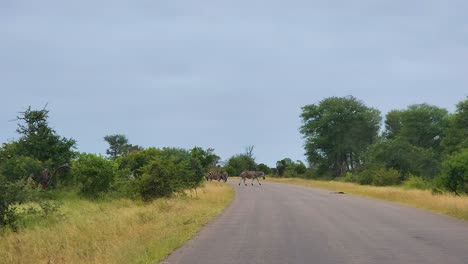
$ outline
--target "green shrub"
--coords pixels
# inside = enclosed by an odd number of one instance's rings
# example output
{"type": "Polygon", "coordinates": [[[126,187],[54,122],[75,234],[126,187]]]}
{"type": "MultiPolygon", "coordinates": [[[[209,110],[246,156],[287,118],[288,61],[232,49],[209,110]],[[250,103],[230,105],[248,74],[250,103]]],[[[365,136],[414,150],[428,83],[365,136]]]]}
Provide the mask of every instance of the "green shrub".
{"type": "Polygon", "coordinates": [[[362,185],[371,185],[373,182],[374,174],[374,170],[370,169],[365,169],[358,172],[357,173],[354,179],[355,179],[356,182],[362,185]]]}
{"type": "Polygon", "coordinates": [[[404,187],[410,189],[418,189],[425,190],[430,189],[433,187],[431,182],[428,181],[423,178],[412,175],[410,175],[407,180],[404,181],[403,184],[404,187]]]}
{"type": "Polygon", "coordinates": [[[116,171],[114,179],[111,186],[109,194],[109,198],[124,198],[122,197],[134,199],[139,197],[138,192],[138,188],[137,184],[138,182],[134,175],[127,169],[120,169],[116,171]]]}
{"type": "Polygon", "coordinates": [[[350,172],[346,172],[344,176],[341,177],[336,179],[337,181],[348,182],[356,182],[356,178],[354,174],[350,172]]]}
{"type": "Polygon", "coordinates": [[[392,185],[398,185],[401,181],[400,174],[397,170],[393,169],[387,169],[383,167],[370,167],[372,168],[367,168],[360,171],[357,174],[353,179],[360,184],[365,185],[385,186],[392,185]]]}
{"type": "Polygon", "coordinates": [[[30,176],[33,175],[36,181],[38,181],[38,178],[42,170],[42,163],[39,161],[30,157],[22,156],[16,156],[9,159],[5,160],[0,168],[0,173],[5,176],[7,180],[13,182],[26,179],[30,176]]]}
{"type": "Polygon", "coordinates": [[[457,194],[468,194],[468,149],[464,149],[463,151],[451,155],[444,161],[443,166],[443,170],[441,180],[444,187],[448,190],[457,194]]]}
{"type": "Polygon", "coordinates": [[[24,182],[15,182],[7,181],[6,178],[0,175],[0,228],[10,226],[14,230],[18,229],[16,223],[17,219],[16,206],[21,203],[25,200],[25,196],[23,190],[24,186],[24,182]]]}
{"type": "Polygon", "coordinates": [[[154,198],[170,196],[173,193],[182,191],[186,186],[184,183],[184,177],[189,177],[193,173],[189,168],[188,162],[184,161],[178,161],[173,157],[169,157],[167,158],[156,158],[151,163],[144,167],[144,172],[138,182],[138,190],[143,200],[150,200],[154,198]]]}
{"type": "Polygon", "coordinates": [[[115,163],[111,160],[109,160],[104,157],[92,154],[81,154],[78,159],[73,161],[71,168],[72,174],[81,185],[80,192],[85,196],[91,198],[97,198],[101,194],[109,190],[110,187],[113,180],[116,169],[115,163]]]}

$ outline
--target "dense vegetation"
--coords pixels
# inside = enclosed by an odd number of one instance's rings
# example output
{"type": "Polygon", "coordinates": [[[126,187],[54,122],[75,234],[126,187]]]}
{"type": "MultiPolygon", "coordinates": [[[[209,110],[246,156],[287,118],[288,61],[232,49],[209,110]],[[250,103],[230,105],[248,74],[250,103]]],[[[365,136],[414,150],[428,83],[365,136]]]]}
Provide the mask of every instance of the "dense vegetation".
{"type": "Polygon", "coordinates": [[[360,101],[353,97],[347,97],[341,98],[333,97],[322,100],[319,104],[306,105],[302,109],[302,116],[303,124],[300,130],[305,140],[306,155],[312,171],[309,175],[319,178],[335,179],[379,186],[388,185],[404,184],[420,188],[432,188],[435,193],[449,191],[457,194],[468,193],[468,100],[459,102],[455,113],[449,114],[447,110],[427,104],[412,105],[403,110],[395,110],[388,112],[385,118],[384,129],[380,130],[380,113],[375,109],[366,106],[360,101]]]}
{"type": "Polygon", "coordinates": [[[215,166],[219,161],[219,157],[213,153],[213,149],[204,149],[197,147],[189,150],[177,148],[144,148],[129,144],[127,138],[123,135],[110,135],[103,138],[110,144],[107,151],[108,157],[94,154],[75,152],[76,140],[61,137],[48,124],[49,111],[45,109],[35,111],[29,108],[17,118],[19,122],[17,131],[20,136],[18,140],[4,143],[0,149],[0,227],[10,226],[14,231],[18,228],[17,221],[20,215],[35,214],[45,214],[58,206],[50,202],[50,196],[57,192],[75,192],[87,199],[124,198],[141,199],[147,201],[157,198],[170,196],[174,194],[184,194],[186,190],[194,190],[201,184],[204,175],[210,167],[215,166]],[[35,202],[40,205],[40,209],[33,207],[17,211],[18,206],[26,202],[35,202]]]}

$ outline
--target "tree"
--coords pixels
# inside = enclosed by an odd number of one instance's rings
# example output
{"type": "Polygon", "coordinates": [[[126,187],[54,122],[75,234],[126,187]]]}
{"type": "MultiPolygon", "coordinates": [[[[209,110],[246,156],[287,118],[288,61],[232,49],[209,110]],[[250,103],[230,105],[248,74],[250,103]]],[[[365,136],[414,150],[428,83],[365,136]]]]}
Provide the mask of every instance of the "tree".
{"type": "Polygon", "coordinates": [[[287,169],[293,162],[290,158],[286,158],[276,162],[276,168],[279,176],[284,176],[285,173],[287,169]]]}
{"type": "Polygon", "coordinates": [[[271,169],[265,164],[261,163],[262,164],[258,164],[256,168],[257,171],[262,171],[266,174],[270,174],[271,173],[271,169]]]}
{"type": "Polygon", "coordinates": [[[385,129],[384,136],[389,139],[393,139],[400,133],[402,124],[402,111],[398,110],[393,110],[389,112],[388,112],[386,116],[385,123],[385,129]]]}
{"type": "Polygon", "coordinates": [[[209,148],[205,150],[199,147],[194,147],[194,148],[190,150],[190,152],[191,156],[199,161],[204,171],[207,171],[210,167],[214,167],[215,166],[219,163],[220,159],[220,157],[215,154],[214,153],[214,149],[210,148],[209,148]]]}
{"type": "Polygon", "coordinates": [[[407,175],[411,174],[419,176],[428,177],[432,178],[440,171],[440,163],[436,158],[435,152],[431,149],[427,149],[415,146],[411,144],[407,141],[399,137],[393,139],[383,140],[372,145],[369,150],[366,161],[367,165],[371,167],[379,167],[376,165],[381,165],[387,169],[393,169],[399,172],[401,180],[405,179],[407,175]]]}
{"type": "Polygon", "coordinates": [[[250,159],[255,160],[253,153],[254,149],[254,146],[252,145],[250,145],[245,148],[245,152],[244,155],[248,156],[250,159]]]}
{"type": "Polygon", "coordinates": [[[106,150],[106,154],[108,154],[110,158],[116,158],[120,156],[128,154],[129,150],[133,147],[128,143],[128,140],[126,136],[121,134],[115,134],[113,135],[108,135],[104,137],[104,140],[109,144],[109,148],[106,150]]]}
{"type": "Polygon", "coordinates": [[[448,127],[445,133],[445,138],[443,139],[442,144],[446,153],[450,154],[454,152],[459,151],[465,148],[468,148],[468,98],[467,100],[462,101],[457,104],[457,108],[455,113],[449,117],[448,127]]]}
{"type": "Polygon", "coordinates": [[[362,163],[362,156],[370,145],[375,142],[377,137],[381,119],[379,110],[365,106],[362,102],[351,96],[346,97],[332,97],[322,100],[318,105],[312,104],[303,107],[301,117],[303,122],[300,131],[305,139],[305,148],[306,154],[309,164],[317,164],[322,173],[329,170],[335,175],[340,175],[346,171],[350,171],[362,163]]]}
{"type": "Polygon", "coordinates": [[[277,171],[279,176],[295,177],[296,176],[301,175],[306,173],[307,169],[305,165],[302,161],[298,160],[295,162],[290,159],[290,158],[286,158],[279,161],[277,161],[276,166],[277,171]]]}
{"type": "Polygon", "coordinates": [[[127,170],[132,177],[138,177],[142,175],[141,168],[150,163],[154,159],[162,155],[162,151],[153,147],[145,149],[139,151],[131,152],[127,155],[117,158],[116,160],[119,165],[119,170],[127,170]]]}
{"type": "Polygon", "coordinates": [[[50,167],[57,167],[65,163],[68,163],[75,154],[73,150],[76,144],[76,140],[60,137],[48,124],[49,111],[45,109],[39,110],[31,110],[30,106],[26,111],[20,113],[22,114],[16,118],[24,123],[18,123],[17,131],[21,136],[16,145],[16,155],[23,156],[27,156],[38,160],[42,162],[47,162],[50,167]]]}
{"type": "Polygon", "coordinates": [[[229,175],[240,175],[241,172],[245,170],[255,170],[256,166],[256,164],[254,160],[250,157],[244,154],[239,154],[230,158],[227,162],[225,168],[229,175]]]}
{"type": "Polygon", "coordinates": [[[307,169],[307,168],[303,162],[299,160],[298,160],[294,163],[294,169],[293,167],[294,172],[296,175],[300,175],[306,173],[307,169]]]}
{"type": "Polygon", "coordinates": [[[444,136],[444,132],[447,126],[448,116],[447,110],[426,104],[417,104],[409,106],[406,110],[392,111],[387,114],[386,123],[386,130],[385,135],[390,139],[399,137],[415,146],[423,148],[431,148],[438,153],[441,153],[440,143],[444,136]]]}

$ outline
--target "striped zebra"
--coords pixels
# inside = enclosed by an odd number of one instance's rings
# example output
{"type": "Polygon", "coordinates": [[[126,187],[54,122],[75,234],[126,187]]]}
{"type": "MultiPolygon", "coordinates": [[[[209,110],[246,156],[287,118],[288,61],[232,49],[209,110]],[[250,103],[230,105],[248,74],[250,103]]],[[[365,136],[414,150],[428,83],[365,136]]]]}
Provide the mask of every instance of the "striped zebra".
{"type": "Polygon", "coordinates": [[[228,175],[225,171],[224,173],[213,171],[211,171],[207,173],[205,177],[207,181],[218,180],[218,182],[222,180],[225,182],[227,181],[228,175]]]}
{"type": "Polygon", "coordinates": [[[245,184],[246,179],[252,179],[252,184],[251,182],[252,186],[254,181],[256,178],[260,186],[261,184],[258,179],[258,177],[262,177],[264,181],[265,179],[265,175],[263,171],[243,171],[240,175],[240,181],[238,185],[240,186],[240,185],[243,179],[244,183],[244,185],[247,186],[246,182],[245,184]]]}

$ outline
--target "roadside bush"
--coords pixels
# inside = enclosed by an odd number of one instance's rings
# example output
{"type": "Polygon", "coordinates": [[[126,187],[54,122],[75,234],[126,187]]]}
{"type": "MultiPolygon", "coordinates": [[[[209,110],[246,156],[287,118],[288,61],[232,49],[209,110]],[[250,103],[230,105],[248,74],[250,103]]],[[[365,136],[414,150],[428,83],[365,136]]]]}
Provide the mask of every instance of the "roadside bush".
{"type": "Polygon", "coordinates": [[[443,166],[443,170],[441,179],[440,179],[444,187],[448,190],[457,194],[468,194],[468,149],[464,149],[463,151],[451,155],[444,161],[443,166]]]}
{"type": "Polygon", "coordinates": [[[361,171],[354,177],[359,184],[366,185],[384,186],[393,185],[398,185],[401,181],[400,174],[397,170],[393,169],[387,169],[383,167],[371,167],[373,168],[368,168],[361,171]]]}
{"type": "Polygon", "coordinates": [[[109,198],[120,198],[124,197],[134,199],[139,197],[138,192],[137,179],[131,173],[128,169],[122,169],[116,171],[114,179],[111,185],[109,194],[109,198]]]}
{"type": "Polygon", "coordinates": [[[335,179],[336,181],[347,182],[356,182],[357,180],[356,181],[356,176],[352,173],[350,172],[346,172],[344,176],[340,177],[338,177],[335,179]]]}
{"type": "Polygon", "coordinates": [[[403,187],[410,189],[416,189],[427,190],[432,188],[433,186],[434,185],[430,182],[421,177],[413,176],[415,175],[410,175],[408,178],[408,179],[403,182],[403,187]]]}
{"type": "Polygon", "coordinates": [[[138,182],[138,190],[143,200],[149,201],[154,198],[171,196],[171,194],[182,191],[187,186],[184,183],[184,177],[190,177],[193,172],[190,170],[188,162],[184,161],[178,161],[173,157],[169,157],[167,158],[156,158],[149,164],[143,168],[143,174],[138,182]]]}
{"type": "Polygon", "coordinates": [[[80,192],[85,196],[89,198],[97,198],[101,194],[109,190],[114,177],[114,174],[116,169],[115,163],[111,160],[106,159],[105,157],[92,154],[81,154],[78,159],[73,161],[71,168],[72,174],[81,185],[80,192]]]}

